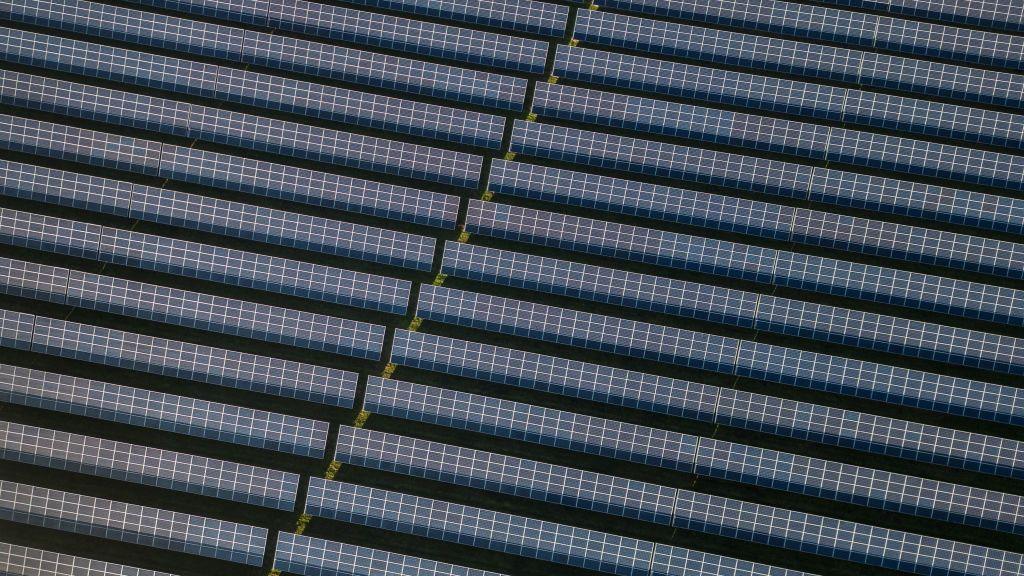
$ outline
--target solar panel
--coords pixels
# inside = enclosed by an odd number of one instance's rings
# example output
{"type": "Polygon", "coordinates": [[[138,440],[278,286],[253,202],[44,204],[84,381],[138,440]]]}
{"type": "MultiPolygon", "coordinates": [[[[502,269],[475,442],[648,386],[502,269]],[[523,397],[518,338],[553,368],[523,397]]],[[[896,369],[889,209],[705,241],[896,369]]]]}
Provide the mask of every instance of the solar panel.
{"type": "Polygon", "coordinates": [[[497,28],[508,31],[560,37],[564,34],[568,13],[566,6],[531,0],[481,0],[468,4],[454,0],[349,0],[350,4],[386,9],[423,16],[433,17],[460,23],[472,24],[497,28]]]}
{"type": "Polygon", "coordinates": [[[993,0],[973,0],[968,3],[948,0],[893,0],[882,2],[878,0],[827,0],[823,3],[847,7],[868,9],[955,24],[962,24],[1011,31],[1024,31],[1024,7],[1004,3],[993,0]]]}
{"type": "Polygon", "coordinates": [[[1005,531],[1018,532],[1024,530],[1018,516],[1024,509],[1024,497],[837,462],[678,433],[467,393],[370,376],[363,408],[376,414],[561,448],[676,470],[682,473],[733,481],[788,492],[939,520],[1005,531]],[[560,429],[566,421],[575,422],[575,442],[559,442],[560,429]],[[628,451],[609,444],[613,438],[620,445],[628,442],[628,451]],[[695,466],[690,453],[696,444],[698,456],[695,466]],[[658,458],[649,457],[654,448],[661,452],[658,458]],[[619,430],[631,431],[627,438],[619,430]],[[606,449],[594,450],[595,445],[606,449]]]}
{"type": "Polygon", "coordinates": [[[793,156],[803,159],[831,162],[910,176],[924,176],[962,184],[984,185],[1009,190],[1024,190],[1024,159],[1014,155],[900,137],[756,115],[557,84],[541,83],[535,88],[532,111],[540,117],[591,124],[613,129],[634,131],[661,137],[673,137],[719,145],[741,147],[748,150],[793,156]]]}
{"type": "Polygon", "coordinates": [[[479,200],[470,200],[466,231],[492,237],[659,266],[899,306],[1015,325],[1024,324],[1024,312],[1014,302],[1024,301],[1024,292],[1010,288],[769,248],[754,245],[532,209],[479,200]]]}
{"type": "Polygon", "coordinates": [[[372,330],[364,323],[295,310],[165,287],[76,271],[71,271],[68,286],[68,305],[127,316],[282,344],[344,354],[351,350],[351,342],[382,337],[382,330],[372,330]]]}
{"type": "Polygon", "coordinates": [[[501,574],[375,549],[284,532],[280,532],[277,539],[274,567],[280,571],[304,576],[501,576],[501,574]]]}
{"type": "Polygon", "coordinates": [[[662,0],[611,0],[602,2],[602,7],[646,15],[678,18],[697,23],[735,27],[760,33],[777,34],[813,41],[822,41],[870,49],[886,50],[913,56],[943,59],[966,64],[1003,67],[1018,70],[1024,68],[1024,52],[1019,41],[1009,35],[906,20],[782,1],[738,1],[713,7],[701,5],[670,4],[662,0]]]}
{"type": "MultiPolygon", "coordinates": [[[[172,180],[226,189],[234,191],[437,227],[454,228],[458,209],[458,197],[293,167],[286,165],[116,135],[16,117],[0,115],[0,146],[10,150],[139,173],[148,173],[172,180]]],[[[128,209],[119,206],[120,213],[128,209]]]]}
{"type": "MultiPolygon", "coordinates": [[[[636,576],[649,574],[655,547],[654,543],[576,527],[390,491],[351,484],[312,478],[306,507],[307,513],[342,521],[471,545],[606,573],[636,576]]],[[[703,574],[727,576],[743,576],[761,574],[797,576],[804,573],[785,570],[762,564],[745,563],[729,558],[708,554],[703,574]],[[735,570],[737,564],[747,569],[735,570]]],[[[667,546],[667,552],[679,555],[704,554],[667,546]]]]}
{"type": "Polygon", "coordinates": [[[601,175],[499,160],[494,160],[489,171],[488,189],[494,193],[514,196],[692,226],[910,261],[1009,277],[1021,274],[1018,254],[1024,254],[1024,245],[972,235],[764,202],[610,177],[601,175]]]}
{"type": "Polygon", "coordinates": [[[979,365],[988,350],[1003,350],[1010,360],[1024,349],[1024,341],[1006,336],[836,307],[715,286],[525,254],[449,241],[445,246],[441,272],[449,276],[648,311],[871,349],[915,357],[924,357],[949,363],[979,365]]]}
{"type": "Polygon", "coordinates": [[[696,420],[713,421],[718,388],[707,385],[502,347],[406,330],[396,330],[392,346],[391,362],[401,365],[541,391],[696,420]]]}
{"type": "Polygon", "coordinates": [[[547,50],[545,42],[427,22],[388,15],[296,0],[287,4],[258,2],[223,3],[207,0],[135,0],[140,4],[204,15],[241,23],[251,23],[285,31],[376,48],[381,48],[476,65],[506,69],[526,73],[542,73],[547,50]]]}
{"type": "Polygon", "coordinates": [[[402,99],[203,63],[14,29],[0,28],[0,59],[15,63],[134,85],[211,98],[225,102],[241,104],[407,135],[490,148],[500,147],[505,119],[498,116],[402,99]]]}
{"type": "Polygon", "coordinates": [[[118,40],[140,45],[217,58],[239,63],[289,71],[361,85],[469,104],[514,111],[522,110],[527,83],[524,79],[364,51],[294,38],[224,26],[80,0],[37,0],[30,6],[0,6],[0,17],[19,22],[91,36],[118,40]],[[121,26],[111,27],[110,22],[120,22],[121,26]]]}
{"type": "Polygon", "coordinates": [[[786,385],[851,395],[977,418],[1020,424],[1024,421],[1024,394],[1016,388],[772,345],[701,333],[675,328],[436,286],[423,285],[420,292],[416,314],[423,319],[598,351],[769,381],[786,385]]]}
{"type": "MultiPolygon", "coordinates": [[[[1023,209],[1018,202],[988,201],[994,196],[963,193],[959,191],[890,179],[736,154],[524,121],[516,121],[511,142],[512,152],[543,159],[568,162],[592,167],[629,172],[736,189],[747,192],[793,198],[953,222],[1001,230],[1007,228],[1000,222],[1013,220],[1013,214],[1023,209]],[[968,199],[968,207],[937,207],[932,205],[942,201],[954,201],[960,198],[968,199]],[[991,207],[1000,211],[996,215],[976,217],[976,212],[991,207]]],[[[1017,230],[1020,223],[1008,225],[1012,229],[1017,230]]]]}
{"type": "Polygon", "coordinates": [[[218,498],[289,511],[294,508],[299,479],[297,474],[117,441],[8,422],[0,422],[0,459],[32,464],[62,471],[74,472],[218,498]]]}
{"type": "MultiPolygon", "coordinates": [[[[98,248],[93,254],[77,254],[96,260],[220,283],[338,304],[366,308],[388,313],[405,314],[412,284],[408,281],[206,244],[107,227],[95,227],[95,231],[100,235],[98,248]]],[[[63,230],[88,229],[91,225],[69,220],[16,211],[7,211],[5,219],[10,228],[5,235],[0,236],[0,242],[12,245],[31,247],[57,253],[68,253],[59,237],[63,230]]],[[[348,341],[350,345],[339,348],[349,355],[372,358],[380,354],[379,338],[382,328],[377,325],[358,323],[350,325],[351,329],[371,334],[371,340],[348,341]]]]}
{"type": "Polygon", "coordinates": [[[700,27],[598,11],[580,11],[575,22],[574,37],[582,42],[605,47],[621,48],[665,56],[669,56],[820,80],[855,84],[869,88],[900,91],[923,96],[949,98],[966,102],[1014,107],[1024,105],[1024,76],[1008,73],[796,41],[700,27]]]}
{"type": "Polygon", "coordinates": [[[107,383],[55,373],[0,364],[0,397],[3,401],[62,413],[67,413],[181,434],[322,459],[326,443],[329,423],[287,415],[107,383]]]}
{"type": "Polygon", "coordinates": [[[697,463],[695,469],[697,475],[729,480],[779,490],[926,518],[1006,532],[1022,533],[1021,512],[1024,508],[1024,499],[1017,495],[917,477],[702,437],[699,443],[697,463]]]}
{"type": "Polygon", "coordinates": [[[253,526],[89,496],[0,480],[0,518],[11,521],[162,549],[182,552],[250,565],[261,566],[267,540],[267,530],[253,526]]]}
{"type": "MultiPolygon", "coordinates": [[[[343,407],[351,407],[354,398],[358,375],[352,372],[224,349],[161,338],[40,316],[36,317],[32,351],[41,353],[205,383],[343,407]]],[[[353,339],[366,336],[351,334],[353,339]]]]}
{"type": "Polygon", "coordinates": [[[57,113],[69,116],[247,149],[375,172],[475,189],[479,180],[482,158],[474,155],[374,137],[160,98],[146,96],[9,71],[0,71],[0,101],[12,106],[57,113]]]}
{"type": "Polygon", "coordinates": [[[649,576],[702,576],[706,574],[717,574],[723,576],[810,576],[805,573],[713,554],[656,543],[649,576]]]}
{"type": "Polygon", "coordinates": [[[652,522],[669,522],[676,527],[844,559],[868,565],[897,566],[903,570],[925,574],[952,565],[949,574],[984,574],[1005,565],[1008,569],[1021,564],[1021,555],[852,522],[684,490],[680,490],[475,450],[384,433],[342,426],[339,436],[337,460],[346,463],[539,500],[652,522]],[[871,541],[871,551],[862,554],[860,543],[871,541]]]}
{"type": "Polygon", "coordinates": [[[1023,467],[1019,463],[1024,450],[1018,441],[758,394],[484,344],[398,329],[393,340],[391,361],[398,365],[563,395],[607,404],[753,430],[763,434],[771,434],[991,474],[1020,477],[1023,467]]]}
{"type": "Polygon", "coordinates": [[[172,574],[143,569],[55,552],[0,542],[0,569],[5,576],[173,576],[172,574]]]}
{"type": "Polygon", "coordinates": [[[0,346],[13,349],[30,350],[32,345],[32,341],[36,316],[10,310],[0,309],[0,346]]]}
{"type": "MultiPolygon", "coordinates": [[[[417,269],[429,269],[433,259],[435,239],[428,237],[209,197],[19,163],[0,161],[0,194],[133,218],[317,252],[417,269]]],[[[395,310],[404,310],[404,302],[395,310]]],[[[370,300],[364,293],[363,301],[370,300]]]]}
{"type": "Polygon", "coordinates": [[[663,486],[525,459],[381,432],[340,426],[335,459],[345,464],[371,468],[557,504],[666,525],[672,522],[675,490],[663,486]]]}
{"type": "Polygon", "coordinates": [[[1023,115],[895,95],[707,67],[581,47],[557,46],[553,70],[555,77],[591,84],[622,88],[650,94],[685,98],[717,105],[728,105],[822,121],[841,121],[853,126],[897,130],[911,135],[926,136],[934,135],[971,144],[986,144],[1019,150],[1024,148],[1020,130],[1024,127],[1023,115]]]}
{"type": "Polygon", "coordinates": [[[572,451],[604,456],[678,470],[692,470],[697,437],[689,435],[500,399],[406,382],[369,376],[363,407],[372,413],[431,423],[453,428],[485,433],[505,438],[541,444],[572,451]]]}
{"type": "Polygon", "coordinates": [[[64,304],[68,281],[68,270],[60,268],[29,262],[0,257],[0,292],[9,295],[64,304]]]}

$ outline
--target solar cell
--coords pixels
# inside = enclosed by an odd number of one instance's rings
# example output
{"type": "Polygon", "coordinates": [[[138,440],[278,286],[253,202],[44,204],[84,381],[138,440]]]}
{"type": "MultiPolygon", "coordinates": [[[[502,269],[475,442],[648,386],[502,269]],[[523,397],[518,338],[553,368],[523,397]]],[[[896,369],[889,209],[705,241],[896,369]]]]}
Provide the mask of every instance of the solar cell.
{"type": "Polygon", "coordinates": [[[607,12],[580,11],[575,22],[574,38],[593,45],[631,50],[814,79],[848,83],[870,88],[899,91],[922,96],[946,98],[981,104],[1018,107],[1024,104],[1024,76],[1015,74],[796,41],[641,18],[607,12]]]}
{"type": "Polygon", "coordinates": [[[884,2],[877,0],[824,0],[824,3],[846,7],[868,9],[956,24],[962,24],[1011,31],[1024,31],[1024,6],[991,0],[973,0],[969,2],[962,2],[954,0],[889,0],[884,2]]]}
{"type": "Polygon", "coordinates": [[[33,548],[0,542],[0,569],[5,576],[173,576],[172,574],[144,569],[33,548]]]}
{"type": "Polygon", "coordinates": [[[466,231],[492,237],[671,268],[911,308],[1014,325],[1024,324],[1024,313],[1014,302],[1024,300],[1024,292],[1011,288],[812,255],[722,240],[477,200],[470,200],[466,231]]]}
{"type": "Polygon", "coordinates": [[[527,73],[542,73],[548,48],[544,42],[382,14],[297,0],[285,3],[249,2],[220,2],[216,0],[134,0],[138,4],[193,13],[241,23],[251,23],[280,30],[366,46],[527,73]]]}
{"type": "Polygon", "coordinates": [[[974,363],[985,355],[984,350],[1003,350],[1012,358],[1024,349],[1024,341],[1006,336],[836,307],[645,274],[448,241],[443,252],[442,272],[449,276],[654,312],[859,347],[915,357],[925,357],[951,363],[974,363]]]}
{"type": "Polygon", "coordinates": [[[533,199],[715,230],[799,243],[1009,277],[1021,274],[1018,253],[1024,254],[1024,245],[976,236],[764,202],[556,168],[499,160],[494,160],[489,171],[488,189],[494,193],[533,199]]]}
{"type": "Polygon", "coordinates": [[[830,162],[890,172],[907,176],[923,176],[959,183],[990,186],[1006,190],[1024,190],[1024,159],[1014,155],[868,132],[788,120],[551,83],[540,83],[535,87],[532,111],[540,117],[591,124],[619,130],[627,130],[664,137],[682,138],[711,144],[741,147],[745,150],[788,155],[811,160],[830,162]]]}
{"type": "Polygon", "coordinates": [[[569,10],[566,6],[531,0],[479,0],[469,4],[455,0],[350,0],[350,4],[386,9],[423,16],[435,17],[455,22],[492,27],[515,32],[561,37],[564,33],[569,10]]]}
{"type": "Polygon", "coordinates": [[[1024,510],[1024,497],[853,465],[701,437],[680,435],[676,433],[467,393],[398,381],[370,377],[363,408],[376,414],[552,446],[676,470],[683,473],[722,479],[783,491],[939,520],[1024,534],[1020,513],[1024,510]],[[561,422],[576,421],[577,435],[612,437],[608,432],[628,429],[636,431],[627,438],[632,450],[587,450],[581,443],[557,443],[561,422]],[[663,452],[659,458],[637,457],[639,448],[649,451],[654,447],[663,452]],[[528,434],[510,435],[509,429],[528,426],[528,434]],[[698,455],[696,465],[691,464],[690,449],[696,442],[698,455]],[[683,439],[684,443],[664,444],[665,437],[683,439]]]}
{"type": "Polygon", "coordinates": [[[277,570],[302,576],[503,576],[497,573],[479,570],[391,552],[284,532],[280,532],[277,540],[274,565],[277,570]]]}
{"type": "MultiPolygon", "coordinates": [[[[0,115],[0,147],[10,150],[138,173],[147,173],[167,179],[225,189],[238,192],[438,227],[454,228],[458,209],[458,197],[252,159],[161,143],[12,116],[0,115]]],[[[118,206],[118,214],[126,213],[128,206],[118,206]]]]}
{"type": "Polygon", "coordinates": [[[986,144],[1020,150],[1024,147],[1021,131],[1024,126],[1024,117],[1017,114],[888,94],[713,68],[582,47],[558,46],[552,72],[556,77],[591,84],[623,88],[650,94],[684,98],[712,104],[734,106],[822,121],[840,121],[854,126],[901,131],[908,135],[935,136],[971,144],[986,144]]]}
{"type": "Polygon", "coordinates": [[[0,518],[11,521],[162,549],[186,553],[250,565],[261,566],[267,540],[267,529],[166,510],[0,480],[0,518]]]}
{"type": "Polygon", "coordinates": [[[329,423],[309,419],[102,382],[60,374],[0,364],[0,397],[3,401],[58,412],[67,413],[219,441],[319,458],[324,455],[329,423]]]}
{"type": "Polygon", "coordinates": [[[373,413],[432,423],[448,427],[468,430],[575,451],[679,470],[691,470],[697,437],[689,435],[537,406],[456,391],[370,376],[364,401],[364,409],[373,413]]]}
{"type": "Polygon", "coordinates": [[[557,504],[666,525],[672,522],[675,490],[653,484],[489,452],[341,425],[339,432],[335,459],[345,464],[371,468],[557,504]]]}
{"type": "Polygon", "coordinates": [[[489,148],[499,148],[505,120],[497,116],[286,78],[54,36],[0,27],[0,59],[29,66],[209,98],[231,103],[299,114],[320,119],[414,136],[489,148]]]}
{"type": "Polygon", "coordinates": [[[474,155],[340,131],[171,100],[146,96],[10,71],[0,71],[0,102],[13,106],[56,113],[68,116],[237,147],[375,172],[464,187],[476,187],[479,179],[482,159],[474,155]]]}
{"type": "Polygon", "coordinates": [[[1017,39],[1008,35],[841,10],[819,6],[811,6],[778,0],[753,2],[748,0],[731,1],[712,6],[673,3],[662,0],[607,0],[602,2],[603,7],[640,14],[677,18],[698,23],[733,27],[756,32],[785,35],[796,38],[842,44],[861,48],[886,50],[913,56],[936,58],[967,64],[1004,67],[1018,70],[1024,67],[1024,48],[1017,39]]]}
{"type": "Polygon", "coordinates": [[[1016,388],[772,345],[701,333],[675,328],[437,286],[424,285],[420,290],[416,316],[428,320],[610,353],[769,381],[785,385],[851,395],[949,413],[1021,425],[1024,421],[1024,394],[1016,388]]]}
{"type": "Polygon", "coordinates": [[[84,35],[113,39],[156,48],[161,48],[245,64],[290,71],[367,86],[464,103],[515,111],[522,110],[527,83],[525,79],[425,62],[293,38],[79,0],[38,0],[27,6],[6,4],[0,7],[0,18],[84,35]]]}
{"type": "Polygon", "coordinates": [[[295,474],[184,453],[8,422],[0,422],[0,458],[65,471],[75,472],[168,489],[290,511],[294,506],[300,477],[295,474]]]}
{"type": "MultiPolygon", "coordinates": [[[[15,162],[0,161],[0,194],[105,213],[112,213],[138,219],[334,255],[417,269],[428,269],[432,264],[435,242],[433,238],[214,198],[15,162]]],[[[377,307],[386,310],[404,311],[405,302],[383,296],[389,292],[401,295],[403,283],[395,282],[392,287],[380,286],[381,297],[360,293],[350,300],[374,308],[373,300],[379,301],[377,307]]],[[[338,295],[354,290],[352,286],[343,286],[338,295]]],[[[345,300],[327,295],[330,290],[323,290],[326,299],[345,300]]],[[[376,282],[387,282],[381,278],[376,282]]]]}
{"type": "Polygon", "coordinates": [[[608,404],[754,430],[761,433],[782,436],[991,474],[1022,477],[1024,467],[1020,464],[1024,449],[1018,441],[775,397],[706,385],[698,383],[490,345],[398,329],[393,340],[391,361],[398,365],[541,391],[608,404]]]}
{"type": "MultiPolygon", "coordinates": [[[[222,386],[343,407],[351,407],[355,393],[357,373],[224,349],[39,316],[35,321],[33,351],[46,354],[222,386]]],[[[367,337],[361,334],[351,334],[353,340],[367,337]]]]}

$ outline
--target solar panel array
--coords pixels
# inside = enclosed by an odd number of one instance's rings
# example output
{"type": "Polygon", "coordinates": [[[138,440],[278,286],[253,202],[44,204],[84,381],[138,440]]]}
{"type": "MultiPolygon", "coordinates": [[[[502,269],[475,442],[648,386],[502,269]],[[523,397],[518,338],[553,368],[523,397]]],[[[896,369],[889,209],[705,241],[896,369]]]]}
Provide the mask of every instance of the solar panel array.
{"type": "Polygon", "coordinates": [[[0,572],[14,576],[386,576],[585,576],[800,576],[1007,576],[1024,574],[1024,48],[1024,8],[1015,0],[735,0],[707,3],[664,0],[27,0],[0,0],[0,572]]]}

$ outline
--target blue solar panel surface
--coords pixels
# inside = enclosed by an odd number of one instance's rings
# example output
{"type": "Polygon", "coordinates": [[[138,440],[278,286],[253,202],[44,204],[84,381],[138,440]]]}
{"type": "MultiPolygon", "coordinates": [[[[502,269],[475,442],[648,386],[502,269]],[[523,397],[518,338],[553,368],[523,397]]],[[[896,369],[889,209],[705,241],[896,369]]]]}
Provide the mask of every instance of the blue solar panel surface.
{"type": "Polygon", "coordinates": [[[1017,576],[1024,569],[1024,170],[1024,6],[1017,0],[729,0],[707,3],[666,0],[0,0],[0,541],[0,574],[7,576],[386,576],[582,576],[599,573],[639,576],[1017,576]]]}

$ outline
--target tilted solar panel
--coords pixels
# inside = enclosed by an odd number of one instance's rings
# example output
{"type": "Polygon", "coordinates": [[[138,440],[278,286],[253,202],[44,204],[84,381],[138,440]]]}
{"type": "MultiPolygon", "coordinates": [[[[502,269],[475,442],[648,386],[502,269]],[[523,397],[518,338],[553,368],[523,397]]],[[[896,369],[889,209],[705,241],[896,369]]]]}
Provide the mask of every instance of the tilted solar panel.
{"type": "MultiPolygon", "coordinates": [[[[411,285],[408,281],[202,243],[108,227],[98,227],[100,242],[94,252],[86,254],[71,254],[105,262],[287,295],[296,297],[401,314],[406,311],[411,285]]],[[[9,227],[0,237],[0,243],[30,247],[55,253],[68,254],[60,235],[66,230],[78,231],[91,225],[75,221],[7,209],[0,217],[9,227]]],[[[379,354],[379,347],[372,347],[376,339],[368,343],[355,344],[345,349],[347,354],[363,357],[379,354]]],[[[370,327],[370,331],[376,333],[381,329],[370,327]]]]}
{"type": "Polygon", "coordinates": [[[1024,121],[1023,115],[889,94],[720,69],[582,47],[557,46],[553,71],[556,77],[590,84],[622,88],[650,94],[691,99],[716,105],[728,105],[822,121],[841,121],[854,126],[895,130],[918,136],[936,136],[971,144],[984,144],[1020,150],[1024,147],[1021,131],[1024,121]]]}
{"type": "Polygon", "coordinates": [[[476,188],[479,179],[482,159],[474,155],[340,131],[209,107],[8,71],[0,71],[0,101],[9,105],[160,133],[324,163],[463,187],[476,188]]]}
{"type": "Polygon", "coordinates": [[[1016,302],[1024,301],[1024,292],[1012,288],[765,247],[674,232],[478,200],[470,200],[466,231],[492,237],[659,266],[844,297],[1019,326],[1024,324],[1024,311],[1016,302]]]}
{"type": "Polygon", "coordinates": [[[843,48],[673,23],[605,12],[581,10],[575,22],[574,37],[584,43],[727,65],[759,71],[774,72],[814,79],[854,84],[869,88],[899,91],[922,96],[947,98],[979,104],[1018,107],[1024,104],[1024,76],[1014,74],[843,48]]]}
{"type": "Polygon", "coordinates": [[[497,116],[286,78],[71,39],[8,28],[0,28],[0,59],[19,64],[196,96],[332,121],[407,135],[490,148],[500,147],[505,120],[497,116]]]}
{"type": "Polygon", "coordinates": [[[315,420],[107,383],[55,373],[0,364],[0,397],[6,402],[186,435],[318,458],[324,455],[329,423],[315,420]]]}
{"type": "Polygon", "coordinates": [[[422,96],[513,111],[522,110],[527,84],[525,79],[425,62],[293,38],[79,0],[37,0],[28,5],[0,4],[0,18],[8,20],[142,45],[298,73],[422,96]],[[121,26],[111,26],[110,22],[123,22],[121,26]]]}
{"type": "Polygon", "coordinates": [[[294,508],[299,481],[297,474],[134,444],[8,422],[0,422],[0,458],[65,471],[87,474],[107,478],[290,511],[294,508]]]}
{"type": "Polygon", "coordinates": [[[387,433],[340,426],[335,459],[345,464],[371,468],[557,504],[666,525],[671,524],[676,490],[667,487],[542,462],[387,433]]]}
{"type": "MultiPolygon", "coordinates": [[[[206,383],[336,406],[347,407],[352,406],[358,375],[353,372],[167,339],[45,317],[36,317],[33,346],[35,352],[206,383]]],[[[365,335],[349,334],[350,339],[365,341],[365,335]]]]}
{"type": "Polygon", "coordinates": [[[753,393],[474,342],[397,329],[393,340],[391,362],[398,365],[568,396],[618,406],[747,429],[766,434],[771,434],[991,474],[1022,477],[1024,448],[1019,441],[753,393]]]}
{"type": "Polygon", "coordinates": [[[0,573],[4,576],[175,576],[168,573],[143,569],[55,552],[0,542],[0,573]]]}
{"type": "Polygon", "coordinates": [[[1019,40],[1009,35],[921,22],[777,0],[736,0],[711,6],[668,2],[664,0],[602,0],[602,7],[645,15],[678,18],[693,22],[733,27],[751,31],[847,45],[869,49],[887,50],[912,56],[935,58],[966,64],[1003,67],[1016,70],[1024,69],[1024,49],[1019,40]]]}
{"type": "MultiPolygon", "coordinates": [[[[333,209],[353,212],[437,227],[454,228],[458,209],[458,197],[247,158],[61,125],[13,116],[0,115],[0,144],[4,149],[136,173],[145,173],[162,178],[333,209]]],[[[127,205],[117,207],[117,214],[126,215],[127,205]]],[[[92,209],[87,198],[79,207],[92,209]]]]}
{"type": "Polygon", "coordinates": [[[998,196],[971,193],[887,178],[706,149],[516,120],[510,149],[517,154],[580,165],[737,189],[741,191],[846,206],[861,207],[885,213],[892,213],[958,223],[999,230],[1024,231],[1018,216],[1024,208],[1018,200],[1000,200],[998,196]],[[990,209],[998,210],[992,215],[979,214],[990,209]]]}
{"type": "Polygon", "coordinates": [[[298,0],[283,3],[262,1],[224,2],[217,0],[133,0],[133,3],[190,13],[333,40],[477,65],[530,73],[543,73],[547,49],[544,42],[405,18],[298,0]]]}
{"type": "Polygon", "coordinates": [[[605,128],[634,131],[655,136],[681,138],[710,144],[740,147],[746,150],[793,156],[803,159],[842,164],[911,176],[922,176],[963,184],[983,185],[1008,190],[1024,190],[1024,159],[1014,155],[869,132],[737,112],[557,84],[541,83],[535,87],[531,110],[540,117],[597,125],[605,128]]]}
{"type": "Polygon", "coordinates": [[[346,463],[538,500],[659,523],[670,520],[673,526],[858,562],[862,564],[891,567],[922,574],[968,574],[1011,573],[1021,567],[1023,556],[982,546],[974,546],[769,506],[655,485],[461,447],[343,426],[340,431],[336,460],[346,463]],[[871,549],[865,554],[859,547],[864,538],[871,541],[871,549]]]}
{"type": "MultiPolygon", "coordinates": [[[[495,159],[489,171],[488,188],[491,192],[667,222],[773,239],[1003,276],[1012,277],[1022,274],[1019,253],[1024,254],[1024,244],[953,232],[784,205],[617,178],[596,174],[495,159]]],[[[996,203],[1016,204],[1024,211],[1024,203],[1008,197],[982,195],[996,203]]],[[[992,205],[975,203],[978,211],[991,209],[992,205]]],[[[951,202],[967,202],[966,198],[947,198],[951,202]]]]}
{"type": "MultiPolygon", "coordinates": [[[[581,528],[442,501],[356,485],[312,478],[306,507],[307,513],[356,524],[378,527],[400,532],[421,534],[434,539],[465,543],[477,547],[494,549],[557,563],[626,576],[649,575],[655,543],[581,528]]],[[[704,575],[743,576],[759,574],[798,576],[804,573],[780,569],[765,565],[745,564],[746,570],[723,569],[716,566],[716,561],[735,564],[734,559],[707,554],[709,562],[704,568],[704,575]]],[[[693,552],[683,549],[676,553],[685,554],[693,552]]]]}
{"type": "Polygon", "coordinates": [[[474,394],[370,376],[363,408],[376,414],[550,446],[676,470],[683,473],[738,482],[803,495],[972,526],[1019,533],[1024,530],[1020,515],[1024,507],[1024,497],[945,482],[702,437],[688,435],[474,394]],[[577,423],[576,441],[561,441],[565,421],[577,423]],[[698,453],[694,466],[691,449],[695,444],[698,453]]]}
{"type": "Polygon", "coordinates": [[[986,356],[986,350],[1004,349],[1012,357],[1024,349],[1024,340],[978,331],[878,314],[645,274],[449,241],[445,246],[441,271],[446,275],[483,282],[722,324],[731,325],[915,357],[923,357],[956,364],[967,363],[986,356]]]}
{"type": "Polygon", "coordinates": [[[963,24],[1008,31],[1024,31],[1024,6],[1013,3],[1008,3],[997,0],[973,0],[969,2],[952,0],[824,0],[824,4],[881,11],[918,18],[935,20],[952,24],[963,24]]]}
{"type": "Polygon", "coordinates": [[[349,0],[350,4],[386,9],[423,16],[434,17],[454,22],[480,25],[516,32],[560,37],[564,34],[568,13],[567,6],[532,0],[480,0],[470,3],[466,3],[456,0],[349,0]]]}
{"type": "Polygon", "coordinates": [[[419,269],[428,269],[433,259],[435,239],[423,236],[203,196],[15,162],[0,161],[0,193],[5,195],[161,223],[333,255],[419,269]]]}
{"type": "Polygon", "coordinates": [[[166,510],[0,480],[0,519],[163,549],[182,552],[250,565],[261,565],[267,541],[267,529],[166,510]]]}
{"type": "Polygon", "coordinates": [[[421,289],[417,306],[417,316],[427,320],[538,340],[580,348],[768,381],[786,385],[852,395],[977,418],[1018,424],[1024,423],[1024,391],[1017,388],[807,351],[585,312],[425,284],[421,289]]]}
{"type": "Polygon", "coordinates": [[[382,550],[284,532],[279,532],[277,541],[274,564],[276,569],[301,576],[504,576],[497,573],[479,570],[382,550]]]}
{"type": "Polygon", "coordinates": [[[47,301],[62,304],[66,302],[66,294],[68,283],[68,273],[67,269],[7,258],[0,256],[0,293],[8,295],[47,301]]]}

